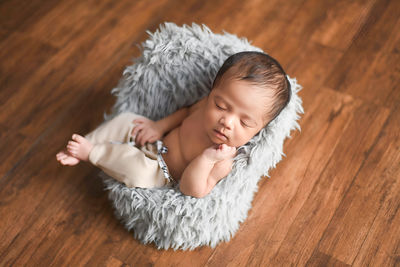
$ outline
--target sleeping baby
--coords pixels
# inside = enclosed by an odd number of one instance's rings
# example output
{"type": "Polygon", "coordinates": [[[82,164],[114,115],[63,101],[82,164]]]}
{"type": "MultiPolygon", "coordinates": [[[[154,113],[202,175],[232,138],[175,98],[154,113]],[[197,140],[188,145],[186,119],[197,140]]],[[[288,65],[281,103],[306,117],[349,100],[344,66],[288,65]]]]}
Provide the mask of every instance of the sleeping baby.
{"type": "Polygon", "coordinates": [[[153,188],[176,183],[183,194],[199,198],[206,196],[218,182],[230,173],[237,148],[245,144],[280,113],[290,100],[291,91],[290,84],[283,69],[277,61],[268,55],[260,52],[247,51],[232,55],[224,63],[216,75],[210,94],[191,106],[182,108],[161,120],[155,121],[133,113],[123,113],[104,123],[84,137],[74,133],[65,150],[60,152],[55,156],[62,165],[77,165],[81,160],[88,161],[102,169],[105,173],[129,187],[153,188]]]}

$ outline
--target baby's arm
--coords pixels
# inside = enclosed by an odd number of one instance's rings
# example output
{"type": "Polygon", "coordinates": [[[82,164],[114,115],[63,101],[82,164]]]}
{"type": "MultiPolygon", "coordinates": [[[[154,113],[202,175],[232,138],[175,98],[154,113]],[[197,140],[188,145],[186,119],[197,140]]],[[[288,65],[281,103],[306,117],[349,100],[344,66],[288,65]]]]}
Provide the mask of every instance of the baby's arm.
{"type": "Polygon", "coordinates": [[[188,116],[189,112],[189,108],[182,108],[168,116],[162,119],[157,121],[153,121],[149,119],[145,118],[140,118],[133,121],[136,125],[132,131],[132,136],[136,135],[135,142],[143,146],[147,142],[151,143],[156,141],[162,138],[164,134],[175,128],[180,125],[183,120],[188,116]]]}
{"type": "Polygon", "coordinates": [[[217,147],[207,148],[204,152],[197,157],[187,166],[182,175],[180,182],[180,189],[183,194],[193,196],[199,198],[206,196],[222,178],[226,177],[231,170],[234,156],[237,148],[228,146],[224,144],[217,147]]]}
{"type": "Polygon", "coordinates": [[[199,101],[191,106],[182,108],[178,110],[170,115],[160,120],[155,122],[146,118],[142,118],[132,121],[137,124],[134,128],[132,132],[132,136],[136,135],[135,142],[138,144],[143,145],[147,142],[151,143],[162,138],[166,133],[180,125],[184,119],[197,110],[205,105],[208,97],[205,97],[199,101]]]}

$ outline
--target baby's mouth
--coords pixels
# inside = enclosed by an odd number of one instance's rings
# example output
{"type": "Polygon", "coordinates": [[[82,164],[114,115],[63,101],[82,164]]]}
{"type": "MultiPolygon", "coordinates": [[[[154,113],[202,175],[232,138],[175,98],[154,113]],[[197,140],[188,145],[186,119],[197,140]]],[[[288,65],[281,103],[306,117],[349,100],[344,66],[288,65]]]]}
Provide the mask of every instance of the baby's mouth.
{"type": "Polygon", "coordinates": [[[220,139],[224,140],[228,140],[228,137],[221,132],[215,129],[213,130],[216,136],[220,139]]]}

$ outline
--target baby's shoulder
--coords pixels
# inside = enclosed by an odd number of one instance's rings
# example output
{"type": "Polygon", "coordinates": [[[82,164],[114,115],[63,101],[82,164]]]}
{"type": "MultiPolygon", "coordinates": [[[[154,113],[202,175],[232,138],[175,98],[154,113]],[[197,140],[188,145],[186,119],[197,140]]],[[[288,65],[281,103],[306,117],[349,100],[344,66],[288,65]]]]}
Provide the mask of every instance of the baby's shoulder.
{"type": "Polygon", "coordinates": [[[191,114],[200,108],[205,106],[205,105],[207,101],[207,97],[205,97],[203,98],[189,107],[189,114],[191,114]]]}

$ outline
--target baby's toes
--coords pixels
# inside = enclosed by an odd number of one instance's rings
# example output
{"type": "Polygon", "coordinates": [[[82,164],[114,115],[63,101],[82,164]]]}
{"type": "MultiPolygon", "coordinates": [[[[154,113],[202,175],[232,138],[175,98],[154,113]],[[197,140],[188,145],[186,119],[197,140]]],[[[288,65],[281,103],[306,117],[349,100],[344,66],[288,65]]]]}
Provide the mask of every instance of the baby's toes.
{"type": "Polygon", "coordinates": [[[76,150],[79,149],[80,145],[79,143],[73,141],[69,141],[67,147],[71,147],[69,148],[74,149],[76,150]]]}
{"type": "Polygon", "coordinates": [[[76,149],[72,144],[68,144],[67,147],[67,151],[70,152],[76,150],[76,149]]]}
{"type": "Polygon", "coordinates": [[[81,143],[85,141],[86,139],[82,136],[78,134],[73,134],[72,137],[73,140],[79,143],[81,143]]]}
{"type": "Polygon", "coordinates": [[[64,165],[68,165],[73,166],[79,163],[79,159],[72,157],[68,156],[68,157],[62,160],[61,163],[64,165]]]}
{"type": "Polygon", "coordinates": [[[79,143],[74,141],[70,141],[69,140],[68,145],[72,145],[76,147],[79,146],[79,143]]]}
{"type": "Polygon", "coordinates": [[[59,153],[56,155],[56,159],[59,161],[61,161],[64,157],[65,159],[65,155],[61,154],[63,153],[59,153]]]}
{"type": "Polygon", "coordinates": [[[76,147],[71,146],[67,146],[67,149],[68,153],[72,155],[72,156],[76,156],[77,151],[78,151],[76,147]]]}

